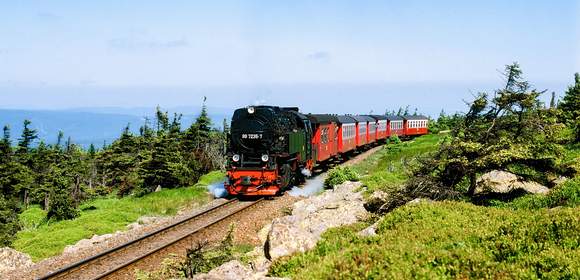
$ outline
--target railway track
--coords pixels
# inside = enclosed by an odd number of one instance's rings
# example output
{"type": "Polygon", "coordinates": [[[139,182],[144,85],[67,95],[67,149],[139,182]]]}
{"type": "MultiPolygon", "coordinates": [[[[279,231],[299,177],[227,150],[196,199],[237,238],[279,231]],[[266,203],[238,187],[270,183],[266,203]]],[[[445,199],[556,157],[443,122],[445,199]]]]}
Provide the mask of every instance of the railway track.
{"type": "Polygon", "coordinates": [[[39,279],[98,279],[119,278],[123,279],[134,272],[130,269],[151,258],[155,258],[156,254],[166,256],[166,251],[179,244],[184,242],[207,229],[222,222],[243,211],[261,202],[263,198],[253,201],[241,201],[237,199],[232,199],[178,221],[170,225],[98,254],[47,274],[39,279]]]}

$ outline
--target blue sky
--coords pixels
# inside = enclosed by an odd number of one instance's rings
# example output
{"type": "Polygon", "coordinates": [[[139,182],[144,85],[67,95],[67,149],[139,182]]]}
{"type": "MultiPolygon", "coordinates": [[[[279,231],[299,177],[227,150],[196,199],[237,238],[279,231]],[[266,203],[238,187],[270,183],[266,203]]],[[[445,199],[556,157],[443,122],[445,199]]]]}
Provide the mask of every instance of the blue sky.
{"type": "Polygon", "coordinates": [[[450,111],[463,109],[463,101],[478,91],[499,87],[502,81],[498,72],[506,64],[517,61],[522,65],[526,77],[540,89],[554,90],[560,94],[573,79],[573,73],[580,71],[580,1],[285,1],[129,1],[3,1],[0,6],[0,108],[21,108],[52,109],[101,106],[132,107],[161,105],[167,107],[196,103],[206,94],[211,106],[232,107],[264,102],[274,104],[303,106],[310,111],[380,110],[410,104],[431,113],[445,107],[450,111]]]}

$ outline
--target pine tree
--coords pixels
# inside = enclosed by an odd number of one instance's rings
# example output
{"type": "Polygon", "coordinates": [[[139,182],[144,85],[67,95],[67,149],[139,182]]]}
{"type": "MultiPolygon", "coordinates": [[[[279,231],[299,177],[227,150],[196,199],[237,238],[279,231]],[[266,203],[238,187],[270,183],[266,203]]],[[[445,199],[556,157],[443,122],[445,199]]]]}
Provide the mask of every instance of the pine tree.
{"type": "Polygon", "coordinates": [[[396,115],[397,116],[403,116],[404,112],[404,109],[401,107],[400,107],[397,112],[396,115]]]}
{"type": "MultiPolygon", "coordinates": [[[[431,185],[436,193],[457,192],[456,187],[464,182],[469,182],[467,196],[473,196],[476,188],[477,175],[498,169],[523,170],[543,176],[556,175],[566,168],[559,165],[562,158],[562,147],[556,142],[559,127],[546,112],[538,99],[541,93],[530,87],[529,83],[522,78],[522,72],[518,64],[507,65],[505,70],[506,84],[504,88],[496,90],[493,98],[481,92],[471,105],[464,119],[454,125],[450,138],[441,144],[438,151],[430,158],[424,160],[410,181],[408,186],[421,186],[425,191],[431,185]]],[[[545,176],[540,180],[548,180],[545,176]]]]}
{"type": "Polygon", "coordinates": [[[29,127],[31,123],[29,120],[25,120],[24,123],[24,128],[20,140],[19,138],[18,148],[18,152],[21,153],[27,153],[29,150],[34,140],[37,139],[37,132],[36,130],[29,127]]]}
{"type": "Polygon", "coordinates": [[[94,157],[96,153],[96,149],[93,143],[92,142],[89,146],[88,151],[87,151],[90,157],[94,157]]]}
{"type": "Polygon", "coordinates": [[[549,108],[551,109],[555,109],[556,107],[556,101],[555,92],[552,92],[551,95],[550,103],[550,107],[549,108]]]}
{"type": "Polygon", "coordinates": [[[156,109],[157,130],[158,135],[161,135],[167,132],[169,128],[169,121],[168,112],[163,112],[159,106],[157,106],[156,109]]]}
{"type": "Polygon", "coordinates": [[[208,138],[211,127],[212,124],[207,111],[207,107],[205,103],[205,98],[204,101],[200,115],[197,117],[196,122],[195,122],[201,133],[203,138],[208,138]]]}
{"type": "Polygon", "coordinates": [[[19,215],[18,217],[19,210],[15,201],[7,197],[0,193],[0,247],[5,247],[10,245],[16,239],[16,234],[20,229],[19,215]]]}
{"type": "Polygon", "coordinates": [[[64,137],[64,133],[63,131],[59,131],[57,136],[57,140],[56,145],[55,145],[57,149],[60,149],[62,144],[62,141],[64,137]]]}
{"type": "Polygon", "coordinates": [[[573,86],[569,86],[561,102],[559,103],[558,108],[560,111],[560,117],[561,121],[571,127],[575,133],[575,142],[580,142],[580,74],[575,72],[575,82],[573,86]]]}
{"type": "Polygon", "coordinates": [[[0,164],[8,162],[10,158],[12,152],[10,136],[10,129],[8,125],[5,125],[3,129],[3,137],[1,141],[0,142],[0,164]]]}

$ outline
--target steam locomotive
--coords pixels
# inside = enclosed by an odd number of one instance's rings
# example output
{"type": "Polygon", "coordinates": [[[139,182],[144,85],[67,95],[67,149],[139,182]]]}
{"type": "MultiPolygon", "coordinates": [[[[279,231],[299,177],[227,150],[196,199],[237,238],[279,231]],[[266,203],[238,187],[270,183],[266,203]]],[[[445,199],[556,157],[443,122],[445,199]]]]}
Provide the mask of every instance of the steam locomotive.
{"type": "Polygon", "coordinates": [[[326,163],[334,158],[347,156],[357,150],[363,150],[384,141],[392,135],[407,136],[427,134],[428,118],[424,116],[411,116],[359,115],[302,114],[297,107],[251,106],[235,110],[232,119],[229,138],[227,179],[224,184],[229,195],[246,196],[273,196],[281,194],[294,184],[302,183],[306,176],[310,174],[315,166],[326,163]]]}

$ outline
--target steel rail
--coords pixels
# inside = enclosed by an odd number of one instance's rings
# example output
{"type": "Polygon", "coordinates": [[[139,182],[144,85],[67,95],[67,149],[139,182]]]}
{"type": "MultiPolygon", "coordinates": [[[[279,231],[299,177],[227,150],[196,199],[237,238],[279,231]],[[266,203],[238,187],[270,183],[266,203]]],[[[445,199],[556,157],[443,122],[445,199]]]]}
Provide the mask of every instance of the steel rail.
{"type": "Polygon", "coordinates": [[[150,238],[159,234],[167,231],[192,220],[221,208],[234,202],[239,201],[237,198],[234,198],[205,210],[201,212],[195,214],[189,217],[187,217],[172,224],[144,235],[138,238],[122,244],[82,260],[66,266],[50,273],[37,279],[42,280],[50,279],[61,275],[65,275],[70,273],[75,270],[97,260],[102,259],[107,256],[119,251],[123,250],[132,245],[150,238]]]}

